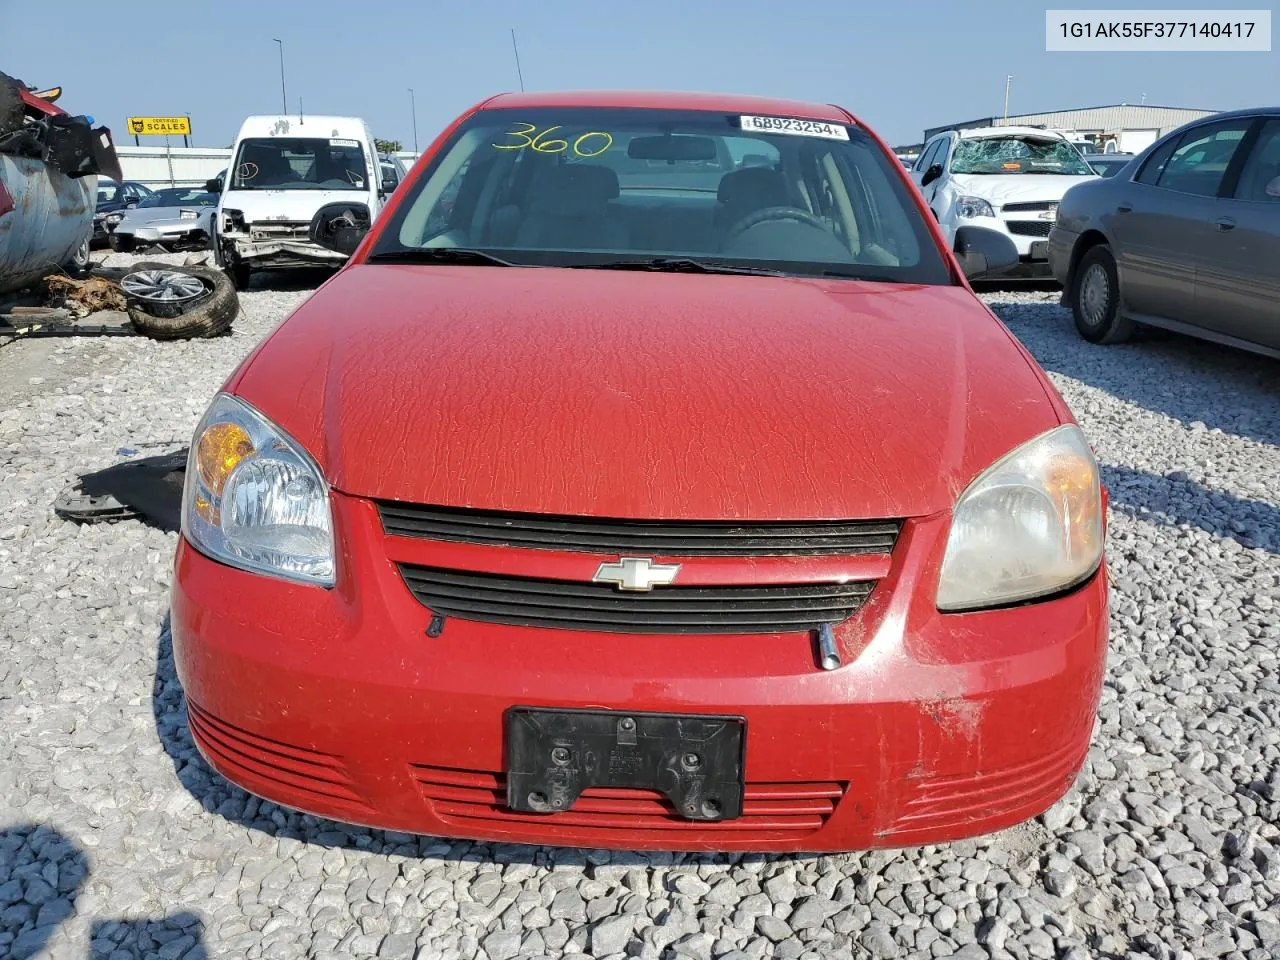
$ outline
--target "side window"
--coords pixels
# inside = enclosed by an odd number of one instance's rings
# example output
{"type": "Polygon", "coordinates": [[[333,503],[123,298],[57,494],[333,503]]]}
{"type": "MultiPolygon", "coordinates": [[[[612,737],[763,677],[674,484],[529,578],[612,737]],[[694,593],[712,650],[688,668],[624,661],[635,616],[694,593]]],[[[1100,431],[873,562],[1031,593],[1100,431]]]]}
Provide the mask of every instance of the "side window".
{"type": "Polygon", "coordinates": [[[921,154],[914,169],[922,173],[928,169],[938,151],[940,140],[935,140],[927,145],[921,154]]]}
{"type": "Polygon", "coordinates": [[[1272,118],[1263,126],[1256,142],[1243,167],[1234,197],[1242,200],[1280,203],[1280,118],[1272,118]]]}
{"type": "Polygon", "coordinates": [[[942,140],[940,144],[938,153],[935,158],[934,162],[942,165],[945,174],[950,172],[950,161],[952,153],[952,148],[956,141],[956,138],[947,137],[942,140]]]}
{"type": "Polygon", "coordinates": [[[1166,164],[1156,183],[1159,187],[1199,196],[1216,196],[1232,158],[1252,121],[1248,118],[1240,118],[1196,128],[1184,135],[1166,164]]]}
{"type": "Polygon", "coordinates": [[[1155,186],[1181,138],[1177,137],[1171,137],[1148,157],[1135,179],[1137,182],[1155,186]]]}

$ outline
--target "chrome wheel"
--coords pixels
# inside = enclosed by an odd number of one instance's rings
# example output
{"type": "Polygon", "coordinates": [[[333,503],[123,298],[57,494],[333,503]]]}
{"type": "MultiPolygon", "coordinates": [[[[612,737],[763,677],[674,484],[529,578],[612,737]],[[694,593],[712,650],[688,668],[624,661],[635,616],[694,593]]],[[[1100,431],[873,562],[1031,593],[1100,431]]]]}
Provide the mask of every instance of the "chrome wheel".
{"type": "Polygon", "coordinates": [[[201,278],[185,273],[166,270],[145,270],[126,275],[120,282],[121,289],[127,295],[146,302],[174,305],[197,299],[207,294],[210,289],[201,278]]]}
{"type": "Polygon", "coordinates": [[[1090,326],[1099,327],[1105,324],[1110,305],[1111,293],[1109,277],[1104,267],[1098,263],[1094,263],[1089,266],[1080,282],[1079,291],[1080,310],[1085,320],[1090,326]]]}

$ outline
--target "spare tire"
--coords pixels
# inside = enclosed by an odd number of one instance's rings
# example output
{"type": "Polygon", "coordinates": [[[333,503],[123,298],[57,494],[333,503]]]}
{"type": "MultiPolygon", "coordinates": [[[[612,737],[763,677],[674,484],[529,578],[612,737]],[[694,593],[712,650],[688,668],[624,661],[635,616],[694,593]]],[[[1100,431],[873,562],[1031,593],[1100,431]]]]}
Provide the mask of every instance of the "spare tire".
{"type": "Polygon", "coordinates": [[[223,271],[202,266],[179,266],[155,262],[140,262],[119,280],[132,324],[143,334],[156,340],[168,340],[211,337],[226,332],[239,312],[238,297],[230,279],[223,271]]]}

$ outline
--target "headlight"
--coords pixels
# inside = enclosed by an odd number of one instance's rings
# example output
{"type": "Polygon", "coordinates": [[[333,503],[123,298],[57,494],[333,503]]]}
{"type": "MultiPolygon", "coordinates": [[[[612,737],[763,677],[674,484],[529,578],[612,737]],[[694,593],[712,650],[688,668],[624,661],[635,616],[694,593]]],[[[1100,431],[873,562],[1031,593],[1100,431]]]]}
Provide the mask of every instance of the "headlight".
{"type": "Polygon", "coordinates": [[[124,213],[115,212],[105,215],[105,222],[110,225],[118,225],[124,218],[124,213]]]}
{"type": "Polygon", "coordinates": [[[938,608],[945,611],[971,610],[1022,601],[1067,589],[1087,579],[1098,569],[1103,553],[1104,525],[1098,465],[1083,434],[1076,425],[1064,425],[1049,431],[1019,447],[983,472],[956,502],[941,571],[937,600],[938,608]]]}
{"type": "Polygon", "coordinates": [[[995,217],[995,213],[990,203],[985,199],[969,196],[961,196],[956,199],[956,210],[959,217],[967,219],[982,217],[995,217]]]}
{"type": "Polygon", "coordinates": [[[180,212],[180,220],[193,220],[197,219],[198,215],[197,211],[193,210],[183,209],[180,212]]]}
{"type": "Polygon", "coordinates": [[[328,487],[317,465],[295,441],[242,400],[220,393],[206,413],[193,438],[185,480],[182,532],[197,549],[227,564],[250,571],[330,587],[335,582],[335,561],[328,487]]]}

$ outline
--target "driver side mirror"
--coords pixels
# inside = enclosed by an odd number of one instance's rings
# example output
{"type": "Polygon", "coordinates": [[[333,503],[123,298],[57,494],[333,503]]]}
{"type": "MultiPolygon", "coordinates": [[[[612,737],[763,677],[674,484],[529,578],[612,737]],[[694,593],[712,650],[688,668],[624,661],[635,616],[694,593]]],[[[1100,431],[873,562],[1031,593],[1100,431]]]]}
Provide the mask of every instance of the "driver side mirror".
{"type": "Polygon", "coordinates": [[[1280,198],[1280,175],[1267,183],[1264,189],[1267,196],[1272,197],[1280,198]]]}
{"type": "Polygon", "coordinates": [[[988,228],[972,226],[959,226],[956,231],[954,249],[956,257],[965,276],[970,279],[999,274],[1018,264],[1020,260],[1018,251],[1012,240],[1004,234],[988,228]]]}
{"type": "Polygon", "coordinates": [[[398,181],[391,178],[384,178],[381,183],[381,193],[385,195],[389,195],[394,192],[398,185],[398,181]]]}
{"type": "Polygon", "coordinates": [[[309,237],[312,242],[320,246],[348,256],[353,253],[367,234],[371,226],[369,206],[360,203],[338,202],[325,205],[314,215],[309,228],[309,237]]]}
{"type": "Polygon", "coordinates": [[[205,192],[216,193],[222,193],[223,181],[221,177],[209,179],[205,182],[204,186],[205,192]]]}
{"type": "Polygon", "coordinates": [[[922,177],[921,186],[926,186],[941,177],[944,169],[940,163],[934,163],[926,170],[922,177]]]}

